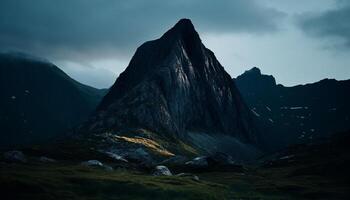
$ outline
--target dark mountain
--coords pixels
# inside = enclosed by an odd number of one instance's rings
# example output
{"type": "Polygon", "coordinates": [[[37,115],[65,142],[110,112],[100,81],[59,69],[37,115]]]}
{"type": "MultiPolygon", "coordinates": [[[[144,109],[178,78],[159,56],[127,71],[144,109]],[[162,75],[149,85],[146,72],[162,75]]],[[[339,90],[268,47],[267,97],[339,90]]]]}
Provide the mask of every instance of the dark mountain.
{"type": "Polygon", "coordinates": [[[1,92],[0,105],[0,122],[1,126],[0,137],[0,146],[5,147],[41,142],[66,131],[75,126],[87,117],[95,108],[106,91],[93,88],[82,84],[72,79],[56,66],[46,61],[26,55],[18,53],[2,53],[0,56],[0,88],[1,92]]]}
{"type": "Polygon", "coordinates": [[[190,20],[182,19],[159,39],[147,42],[139,47],[126,69],[118,78],[102,101],[97,112],[85,126],[83,130],[95,133],[111,132],[115,134],[120,134],[134,130],[145,129],[166,140],[171,141],[179,140],[188,142],[208,152],[220,150],[238,154],[238,149],[245,149],[246,143],[255,144],[257,139],[254,127],[251,122],[251,113],[244,103],[229,74],[225,71],[212,52],[203,45],[199,36],[190,20]]]}
{"type": "Polygon", "coordinates": [[[282,85],[277,85],[273,76],[263,75],[257,67],[247,71],[235,79],[235,83],[239,89],[243,97],[254,113],[259,120],[263,129],[263,137],[267,145],[273,149],[282,147],[292,143],[307,142],[318,137],[326,137],[335,132],[350,130],[350,80],[344,81],[339,81],[332,79],[325,79],[315,83],[290,87],[286,87],[282,85]]]}

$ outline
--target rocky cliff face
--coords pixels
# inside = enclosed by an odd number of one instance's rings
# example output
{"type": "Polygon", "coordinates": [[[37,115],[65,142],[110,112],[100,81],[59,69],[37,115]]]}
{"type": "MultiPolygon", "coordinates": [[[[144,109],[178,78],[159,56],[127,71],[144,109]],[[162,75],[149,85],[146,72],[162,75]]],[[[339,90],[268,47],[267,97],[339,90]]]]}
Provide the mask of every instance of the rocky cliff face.
{"type": "Polygon", "coordinates": [[[239,89],[244,99],[251,108],[257,119],[262,125],[264,132],[261,139],[270,150],[274,150],[282,148],[290,144],[302,142],[308,142],[320,137],[327,137],[336,132],[350,130],[350,121],[350,105],[349,107],[350,96],[348,91],[350,91],[350,80],[343,81],[339,81],[331,79],[325,79],[315,83],[290,87],[286,87],[282,85],[277,85],[273,76],[261,74],[259,68],[252,68],[236,78],[234,82],[239,89]]]}
{"type": "Polygon", "coordinates": [[[224,135],[233,137],[241,141],[254,143],[256,139],[253,127],[251,123],[250,114],[231,78],[218,61],[213,53],[203,45],[190,20],[182,19],[159,39],[145,43],[138,48],[129,65],[126,69],[118,78],[100,105],[96,113],[90,120],[85,127],[88,131],[96,133],[108,131],[119,132],[126,130],[143,128],[164,136],[185,139],[191,138],[191,133],[204,133],[214,137],[224,135]]]}

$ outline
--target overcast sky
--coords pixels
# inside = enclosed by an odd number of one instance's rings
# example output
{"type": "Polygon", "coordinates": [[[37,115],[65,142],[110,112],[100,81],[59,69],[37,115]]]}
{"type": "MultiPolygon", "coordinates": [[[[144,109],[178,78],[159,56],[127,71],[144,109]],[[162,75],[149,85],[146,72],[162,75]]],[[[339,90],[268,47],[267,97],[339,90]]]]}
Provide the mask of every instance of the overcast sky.
{"type": "Polygon", "coordinates": [[[326,78],[350,79],[350,1],[344,0],[223,0],[219,1],[205,0],[175,0],[171,1],[159,0],[59,0],[0,0],[0,51],[19,51],[48,59],[54,63],[78,81],[100,88],[109,87],[126,67],[137,47],[146,41],[158,38],[181,18],[190,18],[200,35],[204,44],[213,51],[226,70],[233,78],[254,66],[258,67],[266,74],[273,74],[277,82],[288,86],[313,82],[326,78]]]}

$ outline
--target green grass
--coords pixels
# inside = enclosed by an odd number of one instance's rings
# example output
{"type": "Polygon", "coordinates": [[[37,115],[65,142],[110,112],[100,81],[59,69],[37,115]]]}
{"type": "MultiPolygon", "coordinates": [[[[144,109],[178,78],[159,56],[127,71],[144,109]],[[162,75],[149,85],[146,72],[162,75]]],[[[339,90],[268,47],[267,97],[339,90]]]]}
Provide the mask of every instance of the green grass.
{"type": "Polygon", "coordinates": [[[198,182],[189,178],[177,177],[156,177],[138,172],[123,170],[116,170],[112,172],[108,172],[101,169],[89,168],[72,163],[40,164],[6,164],[2,163],[0,166],[0,187],[1,199],[73,199],[145,199],[172,199],[207,200],[216,199],[220,200],[231,199],[264,199],[268,200],[295,199],[347,199],[348,189],[347,184],[320,176],[311,175],[299,176],[289,176],[297,167],[273,168],[254,170],[252,169],[245,174],[230,172],[215,172],[198,174],[201,180],[198,182]]]}
{"type": "Polygon", "coordinates": [[[32,166],[9,164],[1,164],[0,183],[0,187],[1,199],[99,199],[174,199],[191,199],[196,200],[227,199],[227,187],[220,184],[203,181],[197,182],[189,178],[175,177],[158,177],[122,170],[116,170],[113,172],[107,172],[101,169],[94,169],[76,165],[30,165],[32,166]]]}
{"type": "Polygon", "coordinates": [[[157,177],[139,172],[119,169],[112,172],[108,172],[101,169],[80,166],[78,161],[62,161],[51,164],[37,163],[33,162],[29,164],[12,164],[0,163],[0,191],[1,199],[33,199],[38,200],[43,199],[47,200],[54,199],[85,199],[90,200],[107,199],[129,199],[133,200],[144,199],[161,200],[165,199],[176,200],[186,199],[191,200],[232,200],[236,199],[247,200],[294,200],[317,199],[331,200],[340,199],[348,199],[350,188],[346,176],[327,176],[317,173],[294,173],[311,166],[307,164],[297,164],[289,166],[264,168],[248,167],[246,173],[224,172],[210,172],[195,174],[200,177],[200,181],[195,181],[190,178],[171,176],[173,177],[157,177]]]}
{"type": "Polygon", "coordinates": [[[349,199],[349,185],[346,181],[346,176],[343,181],[338,178],[315,175],[291,176],[290,174],[301,166],[292,166],[294,167],[272,168],[262,169],[262,168],[254,170],[254,169],[244,174],[240,173],[218,172],[206,173],[201,175],[203,179],[225,185],[229,188],[229,196],[239,199],[254,199],[277,200],[290,200],[323,199],[321,200],[349,199]]]}

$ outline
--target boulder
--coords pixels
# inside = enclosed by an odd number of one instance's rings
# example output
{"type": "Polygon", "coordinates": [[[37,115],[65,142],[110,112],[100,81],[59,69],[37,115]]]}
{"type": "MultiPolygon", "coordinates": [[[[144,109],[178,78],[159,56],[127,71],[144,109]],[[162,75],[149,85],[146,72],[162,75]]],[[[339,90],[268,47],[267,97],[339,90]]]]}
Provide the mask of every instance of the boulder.
{"type": "Polygon", "coordinates": [[[26,157],[23,153],[23,152],[15,150],[11,151],[9,151],[4,153],[4,157],[6,161],[13,162],[19,162],[23,163],[27,162],[27,158],[26,157]]]}
{"type": "Polygon", "coordinates": [[[208,167],[208,165],[207,156],[199,156],[201,157],[197,157],[192,160],[185,163],[185,165],[195,168],[204,168],[208,167]]]}
{"type": "Polygon", "coordinates": [[[165,166],[163,165],[160,165],[156,166],[154,171],[153,174],[155,176],[172,176],[172,175],[171,171],[165,166]]]}
{"type": "Polygon", "coordinates": [[[80,164],[84,166],[88,166],[103,167],[104,166],[100,161],[96,160],[87,160],[89,161],[85,161],[80,164]]]}

